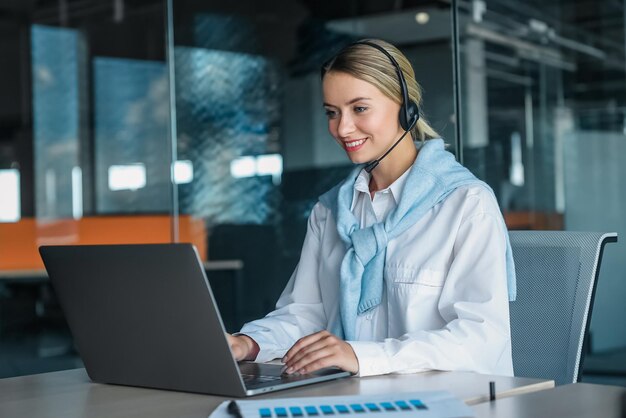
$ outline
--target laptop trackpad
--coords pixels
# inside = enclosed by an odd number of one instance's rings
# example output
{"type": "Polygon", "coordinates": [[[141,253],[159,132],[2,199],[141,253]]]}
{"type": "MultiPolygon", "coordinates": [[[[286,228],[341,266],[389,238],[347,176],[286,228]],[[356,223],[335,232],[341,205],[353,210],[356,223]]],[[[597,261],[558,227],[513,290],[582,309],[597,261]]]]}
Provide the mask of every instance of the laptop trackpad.
{"type": "Polygon", "coordinates": [[[238,363],[243,381],[246,387],[251,388],[268,386],[305,380],[337,373],[342,371],[335,368],[324,369],[310,374],[294,375],[281,374],[283,366],[280,364],[271,364],[247,362],[238,363]]]}

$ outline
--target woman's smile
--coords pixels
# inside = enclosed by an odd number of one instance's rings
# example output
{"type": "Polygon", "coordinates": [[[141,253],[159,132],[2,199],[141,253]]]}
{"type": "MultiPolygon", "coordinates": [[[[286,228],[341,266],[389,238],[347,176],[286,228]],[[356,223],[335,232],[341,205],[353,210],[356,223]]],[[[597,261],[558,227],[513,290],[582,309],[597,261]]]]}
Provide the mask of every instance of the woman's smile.
{"type": "Polygon", "coordinates": [[[367,140],[367,138],[361,138],[363,139],[349,140],[343,140],[344,149],[348,152],[355,152],[362,148],[365,143],[367,140]]]}

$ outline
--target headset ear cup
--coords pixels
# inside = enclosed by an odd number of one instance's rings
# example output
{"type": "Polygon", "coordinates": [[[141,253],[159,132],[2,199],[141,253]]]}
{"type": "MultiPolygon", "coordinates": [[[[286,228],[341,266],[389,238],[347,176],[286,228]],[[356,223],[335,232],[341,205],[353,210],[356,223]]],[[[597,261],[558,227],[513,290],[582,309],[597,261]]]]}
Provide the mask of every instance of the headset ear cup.
{"type": "Polygon", "coordinates": [[[417,105],[414,101],[410,100],[406,104],[402,106],[399,116],[400,125],[404,131],[408,131],[412,129],[416,124],[419,117],[419,109],[417,105]]]}

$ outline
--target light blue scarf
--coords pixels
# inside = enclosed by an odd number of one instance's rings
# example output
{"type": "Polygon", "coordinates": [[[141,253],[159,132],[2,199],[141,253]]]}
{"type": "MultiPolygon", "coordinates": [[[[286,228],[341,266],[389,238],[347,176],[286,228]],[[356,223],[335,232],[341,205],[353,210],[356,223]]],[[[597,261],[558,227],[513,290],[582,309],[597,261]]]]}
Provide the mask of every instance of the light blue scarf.
{"type": "MultiPolygon", "coordinates": [[[[452,154],[445,151],[443,139],[430,139],[422,145],[408,175],[397,207],[391,211],[384,222],[376,223],[369,227],[360,229],[359,221],[351,211],[354,185],[362,167],[356,168],[348,178],[321,196],[320,201],[323,205],[330,209],[336,221],[338,232],[347,249],[340,270],[340,321],[332,327],[332,332],[348,341],[355,339],[356,317],[381,304],[383,288],[383,273],[387,245],[390,240],[400,235],[413,225],[433,207],[442,201],[458,187],[469,185],[480,185],[493,192],[487,184],[477,178],[467,169],[457,162],[452,154]]],[[[516,282],[514,265],[508,234],[506,234],[506,257],[508,293],[511,301],[516,299],[516,282]]]]}

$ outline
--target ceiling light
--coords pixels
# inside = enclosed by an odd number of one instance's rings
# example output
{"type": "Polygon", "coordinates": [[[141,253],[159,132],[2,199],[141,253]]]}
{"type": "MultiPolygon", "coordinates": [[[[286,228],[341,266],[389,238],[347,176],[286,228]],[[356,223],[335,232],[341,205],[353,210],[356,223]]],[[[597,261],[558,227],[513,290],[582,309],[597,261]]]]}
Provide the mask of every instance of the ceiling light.
{"type": "Polygon", "coordinates": [[[427,24],[430,18],[429,14],[425,12],[419,12],[415,14],[415,19],[418,24],[427,24]]]}

